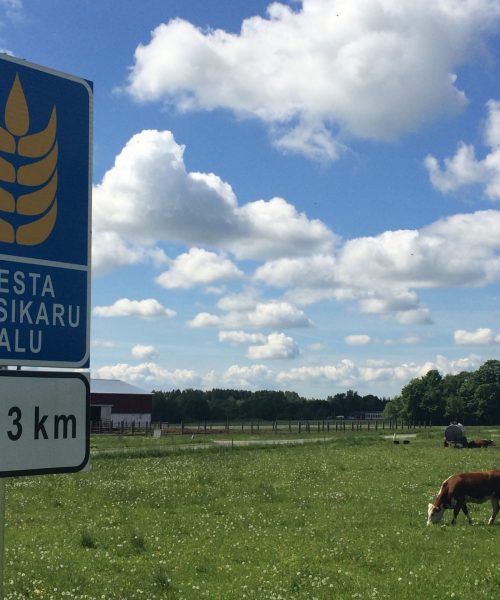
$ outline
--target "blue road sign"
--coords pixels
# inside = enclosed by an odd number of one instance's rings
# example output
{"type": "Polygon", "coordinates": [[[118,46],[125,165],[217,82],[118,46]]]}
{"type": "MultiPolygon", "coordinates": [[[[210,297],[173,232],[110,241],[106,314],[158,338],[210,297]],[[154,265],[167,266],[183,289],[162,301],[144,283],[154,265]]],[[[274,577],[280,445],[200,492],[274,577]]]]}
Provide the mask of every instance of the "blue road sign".
{"type": "Polygon", "coordinates": [[[0,365],[19,365],[69,367],[86,367],[89,363],[90,294],[90,259],[92,86],[88,81],[3,55],[0,59],[0,365]]]}

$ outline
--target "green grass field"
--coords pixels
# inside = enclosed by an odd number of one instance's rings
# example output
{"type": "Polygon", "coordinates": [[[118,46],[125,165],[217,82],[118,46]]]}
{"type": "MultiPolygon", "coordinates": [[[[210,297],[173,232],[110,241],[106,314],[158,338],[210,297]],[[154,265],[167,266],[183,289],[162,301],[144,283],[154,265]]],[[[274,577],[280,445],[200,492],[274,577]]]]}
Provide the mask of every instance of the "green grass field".
{"type": "Polygon", "coordinates": [[[98,600],[213,599],[396,599],[500,598],[500,523],[487,527],[491,504],[471,505],[472,528],[461,514],[455,527],[448,525],[452,514],[447,514],[441,526],[426,527],[426,509],[444,478],[457,471],[500,468],[500,431],[472,431],[470,437],[497,437],[498,446],[484,450],[442,448],[440,431],[418,431],[409,445],[395,445],[379,432],[332,434],[323,443],[258,448],[216,447],[208,450],[167,452],[168,444],[157,440],[128,440],[124,452],[117,452],[119,441],[92,438],[92,447],[101,451],[93,460],[91,473],[17,478],[8,480],[4,593],[6,599],[98,600]]]}

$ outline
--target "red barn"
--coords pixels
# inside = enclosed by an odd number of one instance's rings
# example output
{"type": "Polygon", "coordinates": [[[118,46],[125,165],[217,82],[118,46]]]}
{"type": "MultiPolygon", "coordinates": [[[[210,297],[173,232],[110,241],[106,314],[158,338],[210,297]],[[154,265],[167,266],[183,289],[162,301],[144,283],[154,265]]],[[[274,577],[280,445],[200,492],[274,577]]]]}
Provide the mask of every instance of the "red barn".
{"type": "Polygon", "coordinates": [[[140,424],[151,423],[152,403],[153,394],[119,380],[91,379],[91,421],[110,421],[114,424],[124,423],[129,424],[133,423],[140,424]]]}

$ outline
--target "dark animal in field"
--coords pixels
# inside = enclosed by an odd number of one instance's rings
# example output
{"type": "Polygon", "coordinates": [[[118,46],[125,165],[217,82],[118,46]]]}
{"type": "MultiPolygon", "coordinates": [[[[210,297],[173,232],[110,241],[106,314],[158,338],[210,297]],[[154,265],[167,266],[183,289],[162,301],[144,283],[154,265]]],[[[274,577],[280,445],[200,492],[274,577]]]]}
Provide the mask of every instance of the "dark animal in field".
{"type": "Polygon", "coordinates": [[[468,447],[471,448],[486,448],[486,447],[495,445],[494,441],[493,440],[483,439],[476,439],[468,442],[468,447]]]}
{"type": "Polygon", "coordinates": [[[492,512],[488,524],[492,525],[499,510],[500,488],[500,470],[488,470],[490,471],[469,472],[452,475],[442,483],[440,490],[434,502],[428,505],[427,525],[438,523],[442,518],[446,509],[453,509],[453,516],[451,524],[455,524],[458,515],[461,509],[471,525],[472,521],[468,511],[466,502],[479,503],[491,500],[492,512]]]}

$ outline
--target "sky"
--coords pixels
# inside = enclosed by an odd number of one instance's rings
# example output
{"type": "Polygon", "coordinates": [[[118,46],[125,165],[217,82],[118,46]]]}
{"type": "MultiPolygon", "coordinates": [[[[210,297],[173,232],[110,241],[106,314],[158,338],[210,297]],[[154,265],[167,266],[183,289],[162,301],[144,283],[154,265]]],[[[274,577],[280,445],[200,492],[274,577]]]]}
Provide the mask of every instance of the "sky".
{"type": "Polygon", "coordinates": [[[308,398],[322,398],[349,390],[392,398],[412,379],[437,368],[442,375],[476,369],[487,360],[500,358],[500,0],[288,0],[273,3],[259,0],[120,0],[0,0],[0,51],[94,82],[93,147],[91,372],[94,377],[121,379],[147,390],[234,388],[292,390],[308,398]]]}

